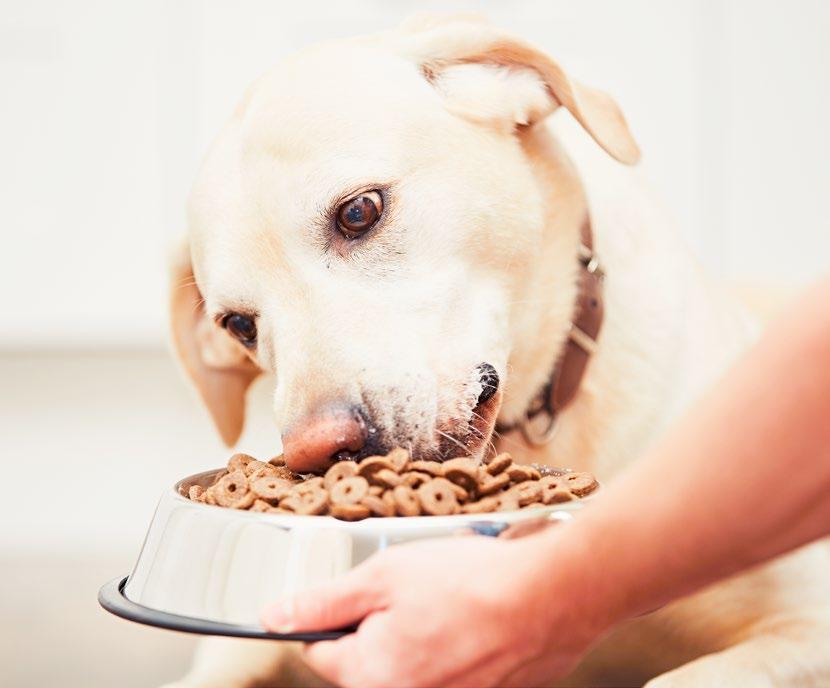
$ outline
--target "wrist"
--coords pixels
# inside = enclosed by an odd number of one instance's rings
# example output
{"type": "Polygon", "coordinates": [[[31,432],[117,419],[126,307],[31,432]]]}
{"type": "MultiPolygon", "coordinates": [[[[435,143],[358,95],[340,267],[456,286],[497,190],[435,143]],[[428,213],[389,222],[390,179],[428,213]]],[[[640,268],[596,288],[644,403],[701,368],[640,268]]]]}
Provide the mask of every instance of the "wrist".
{"type": "Polygon", "coordinates": [[[576,521],[552,525],[537,534],[523,538],[516,543],[521,549],[521,560],[527,562],[527,586],[535,592],[535,603],[542,617],[546,632],[561,643],[564,634],[587,647],[631,614],[624,592],[616,582],[612,563],[604,560],[601,547],[595,542],[593,531],[576,521]]]}

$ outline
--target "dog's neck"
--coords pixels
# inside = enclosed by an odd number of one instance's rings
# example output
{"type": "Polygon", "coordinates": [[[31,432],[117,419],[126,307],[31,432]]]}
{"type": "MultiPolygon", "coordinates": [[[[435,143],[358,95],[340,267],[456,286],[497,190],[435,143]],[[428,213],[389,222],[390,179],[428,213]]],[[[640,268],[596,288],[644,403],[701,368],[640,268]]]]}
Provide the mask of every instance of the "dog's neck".
{"type": "MultiPolygon", "coordinates": [[[[588,210],[582,185],[575,168],[560,145],[544,128],[536,127],[522,134],[520,140],[537,179],[543,200],[542,232],[543,236],[542,255],[524,282],[522,293],[515,295],[518,306],[512,316],[511,331],[519,335],[513,343],[509,364],[509,374],[499,418],[500,427],[517,427],[548,384],[556,363],[568,342],[572,317],[579,295],[581,233],[588,210]]],[[[520,434],[510,431],[509,436],[520,434]]]]}
{"type": "Polygon", "coordinates": [[[496,423],[496,432],[503,434],[518,428],[527,442],[537,446],[547,444],[553,437],[559,415],[574,399],[578,393],[591,357],[595,351],[597,339],[602,326],[604,308],[603,293],[603,271],[593,247],[593,236],[590,215],[586,213],[580,228],[578,290],[573,313],[569,326],[568,337],[545,385],[537,394],[526,409],[522,419],[510,426],[496,423]]]}
{"type": "Polygon", "coordinates": [[[602,331],[576,397],[560,415],[554,440],[542,447],[531,447],[517,430],[494,438],[498,451],[510,451],[518,460],[594,471],[607,479],[643,450],[722,369],[746,339],[747,322],[723,297],[715,303],[711,286],[672,229],[672,223],[654,202],[651,192],[635,172],[606,160],[580,132],[554,126],[584,176],[585,187],[563,146],[543,127],[523,134],[522,142],[543,199],[543,238],[539,259],[529,266],[511,315],[512,339],[499,423],[516,423],[545,383],[568,338],[568,326],[577,296],[579,225],[590,204],[596,251],[608,273],[604,288],[605,312],[602,331]]]}

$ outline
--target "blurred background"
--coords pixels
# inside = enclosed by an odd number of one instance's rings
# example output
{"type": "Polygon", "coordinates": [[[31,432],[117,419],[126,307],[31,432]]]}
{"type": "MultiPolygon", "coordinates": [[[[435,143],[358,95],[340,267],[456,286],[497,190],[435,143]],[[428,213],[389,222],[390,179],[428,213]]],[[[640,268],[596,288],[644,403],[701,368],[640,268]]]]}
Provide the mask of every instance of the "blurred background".
{"type": "MultiPolygon", "coordinates": [[[[280,57],[310,42],[382,29],[417,11],[480,11],[546,49],[578,79],[611,92],[621,104],[644,152],[643,166],[703,264],[718,277],[755,288],[756,294],[785,293],[815,279],[830,266],[830,225],[826,213],[830,151],[830,4],[824,0],[503,0],[499,2],[197,0],[0,0],[0,229],[3,241],[0,253],[0,417],[5,494],[0,504],[0,683],[7,686],[155,686],[185,671],[194,639],[117,620],[99,609],[94,598],[101,583],[129,572],[160,491],[187,473],[223,463],[227,454],[171,359],[166,342],[166,254],[184,227],[185,199],[200,158],[247,85],[280,57]]],[[[264,457],[277,453],[279,438],[267,412],[267,382],[256,389],[242,449],[264,457]]]]}

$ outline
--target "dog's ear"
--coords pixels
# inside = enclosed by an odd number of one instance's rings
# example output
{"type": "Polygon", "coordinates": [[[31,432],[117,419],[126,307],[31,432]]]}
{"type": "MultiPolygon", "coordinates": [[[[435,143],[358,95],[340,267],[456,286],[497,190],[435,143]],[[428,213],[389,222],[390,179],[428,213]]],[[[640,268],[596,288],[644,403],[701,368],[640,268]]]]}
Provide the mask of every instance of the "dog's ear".
{"type": "Polygon", "coordinates": [[[426,77],[444,97],[448,108],[455,113],[466,118],[503,127],[529,126],[544,118],[560,106],[564,106],[603,149],[620,162],[632,165],[639,160],[640,152],[620,109],[609,95],[571,80],[555,61],[531,45],[488,24],[482,19],[466,15],[439,17],[422,15],[406,22],[397,34],[401,53],[418,63],[426,77]]]}
{"type": "Polygon", "coordinates": [[[184,242],[173,253],[169,303],[173,344],[181,365],[202,397],[223,441],[230,447],[238,440],[244,426],[246,392],[261,370],[221,328],[206,315],[201,294],[195,280],[191,264],[189,247],[184,242]]]}

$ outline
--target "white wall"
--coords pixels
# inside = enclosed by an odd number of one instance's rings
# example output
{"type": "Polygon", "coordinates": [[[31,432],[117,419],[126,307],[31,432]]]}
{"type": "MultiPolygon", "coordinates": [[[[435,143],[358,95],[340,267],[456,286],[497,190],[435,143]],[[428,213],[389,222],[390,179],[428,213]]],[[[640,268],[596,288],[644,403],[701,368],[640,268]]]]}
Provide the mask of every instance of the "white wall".
{"type": "Polygon", "coordinates": [[[525,0],[493,2],[352,0],[348,2],[247,0],[165,1],[43,0],[30,3],[4,0],[0,17],[0,185],[2,189],[0,275],[4,317],[0,321],[0,348],[13,349],[101,346],[159,347],[164,335],[164,255],[172,237],[182,229],[184,200],[199,158],[247,84],[281,56],[308,42],[390,26],[414,10],[478,10],[545,47],[582,80],[610,90],[622,103],[645,152],[645,166],[707,266],[725,277],[800,285],[830,265],[830,235],[822,201],[829,182],[825,162],[830,156],[830,81],[827,77],[830,4],[822,0],[672,0],[582,0],[525,0]]]}

